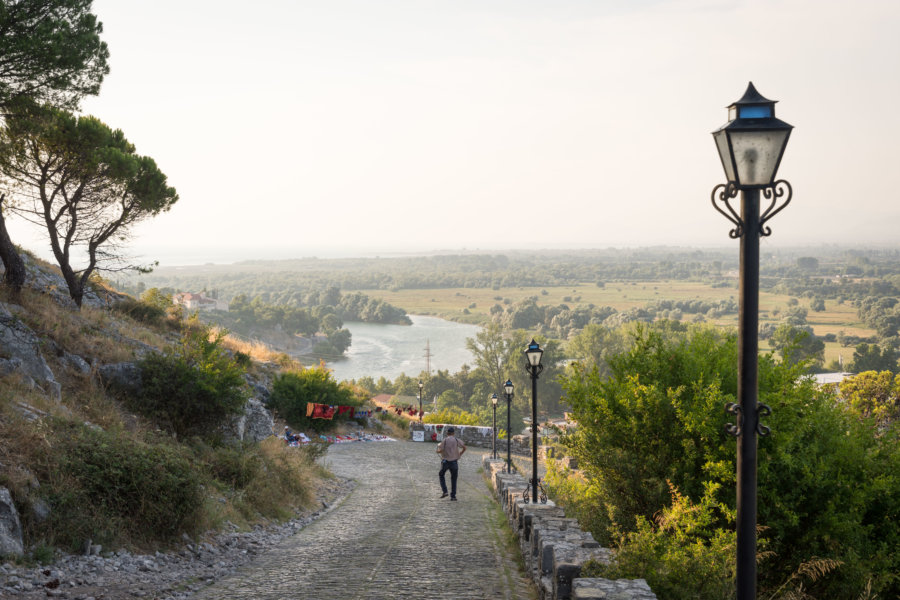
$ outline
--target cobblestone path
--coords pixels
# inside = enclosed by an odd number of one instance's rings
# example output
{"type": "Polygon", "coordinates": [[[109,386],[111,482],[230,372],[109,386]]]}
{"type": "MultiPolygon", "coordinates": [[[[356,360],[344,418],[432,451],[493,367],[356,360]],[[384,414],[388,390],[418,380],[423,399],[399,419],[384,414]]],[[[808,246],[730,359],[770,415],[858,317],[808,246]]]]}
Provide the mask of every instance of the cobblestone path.
{"type": "Polygon", "coordinates": [[[224,599],[398,600],[403,599],[535,599],[534,587],[522,575],[514,556],[507,552],[505,519],[494,501],[480,472],[483,450],[471,448],[460,461],[458,502],[441,499],[437,473],[441,465],[433,444],[408,442],[333,444],[325,461],[335,474],[357,480],[358,486],[339,507],[234,575],[200,592],[195,598],[224,599]]]}

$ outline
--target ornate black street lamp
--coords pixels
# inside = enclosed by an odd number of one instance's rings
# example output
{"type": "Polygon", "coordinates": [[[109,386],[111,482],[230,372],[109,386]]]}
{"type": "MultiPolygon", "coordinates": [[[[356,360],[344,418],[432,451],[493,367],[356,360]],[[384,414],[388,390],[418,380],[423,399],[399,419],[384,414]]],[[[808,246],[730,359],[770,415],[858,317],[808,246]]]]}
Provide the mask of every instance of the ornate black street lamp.
{"type": "Polygon", "coordinates": [[[419,403],[419,421],[422,422],[423,416],[422,405],[424,384],[421,378],[418,382],[419,393],[418,397],[419,403]]]}
{"type": "Polygon", "coordinates": [[[543,351],[533,338],[524,353],[527,359],[525,367],[532,379],[532,463],[532,476],[531,483],[532,491],[531,500],[534,504],[538,502],[538,448],[537,397],[537,380],[539,375],[543,369],[541,362],[543,351]]]}
{"type": "Polygon", "coordinates": [[[742,98],[728,107],[729,122],[713,133],[728,183],[716,185],[712,193],[713,207],[736,226],[728,233],[732,239],[740,238],[738,395],[739,403],[728,403],[725,410],[735,415],[736,424],[726,424],[726,431],[737,438],[737,537],[736,582],[737,600],[756,600],[757,435],[767,436],[771,429],[760,424],[760,417],[771,414],[770,407],[758,403],[759,239],[772,233],[766,222],[787,206],[792,196],[792,188],[786,180],[774,180],[793,126],[775,118],[774,102],[761,96],[751,82],[742,98]],[[739,215],[729,202],[736,195],[741,191],[741,211],[739,215]],[[760,213],[760,190],[770,205],[760,213]]]}
{"type": "Polygon", "coordinates": [[[514,384],[508,379],[504,385],[504,390],[507,402],[507,473],[511,473],[511,439],[512,435],[511,430],[510,416],[511,410],[511,402],[514,390],[514,384]]]}
{"type": "Polygon", "coordinates": [[[496,416],[496,412],[498,400],[498,397],[496,393],[493,393],[490,399],[491,399],[493,411],[492,443],[492,458],[495,459],[497,458],[496,445],[497,435],[496,416]]]}

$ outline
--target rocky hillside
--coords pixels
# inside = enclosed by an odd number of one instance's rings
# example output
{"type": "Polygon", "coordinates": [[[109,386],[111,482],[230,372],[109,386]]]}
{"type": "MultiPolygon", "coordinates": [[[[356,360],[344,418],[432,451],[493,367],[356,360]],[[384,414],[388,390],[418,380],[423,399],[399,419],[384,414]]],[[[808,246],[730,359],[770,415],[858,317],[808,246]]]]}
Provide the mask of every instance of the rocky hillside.
{"type": "Polygon", "coordinates": [[[199,435],[177,437],[166,424],[132,411],[141,389],[141,360],[183,343],[185,323],[97,283],[85,295],[81,311],[71,302],[64,282],[52,267],[24,254],[28,272],[26,287],[16,298],[0,285],[0,555],[44,563],[63,553],[114,546],[134,550],[163,548],[186,536],[223,526],[245,528],[262,519],[290,517],[291,512],[315,500],[317,483],[324,474],[307,451],[284,454],[283,444],[273,443],[273,416],[265,405],[277,365],[267,356],[223,342],[225,358],[241,354],[243,412],[219,421],[215,429],[199,435]]]}

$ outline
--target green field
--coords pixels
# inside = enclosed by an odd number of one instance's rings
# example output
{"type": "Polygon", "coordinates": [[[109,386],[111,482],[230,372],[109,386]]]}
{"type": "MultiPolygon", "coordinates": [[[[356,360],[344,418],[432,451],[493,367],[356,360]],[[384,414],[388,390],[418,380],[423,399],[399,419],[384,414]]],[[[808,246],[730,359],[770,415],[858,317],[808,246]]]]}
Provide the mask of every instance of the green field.
{"type": "MultiPolygon", "coordinates": [[[[601,288],[591,283],[562,287],[527,287],[505,288],[499,290],[466,288],[387,290],[370,289],[356,290],[402,308],[411,314],[432,315],[467,323],[484,323],[488,321],[490,307],[507,299],[512,303],[536,295],[540,304],[555,305],[564,303],[573,308],[585,305],[610,306],[620,311],[643,306],[655,300],[689,300],[696,299],[715,301],[731,298],[737,300],[737,287],[714,287],[703,283],[679,281],[655,281],[657,282],[611,283],[601,288]]],[[[842,331],[847,335],[870,336],[876,333],[860,322],[855,308],[848,303],[840,304],[833,300],[826,300],[826,311],[808,313],[807,321],[818,336],[842,331]]],[[[786,310],[790,296],[761,292],[760,297],[760,323],[779,323],[779,317],[770,316],[773,310],[786,310]]],[[[825,359],[826,364],[842,355],[846,364],[853,355],[853,348],[843,348],[836,342],[826,344],[825,359]]],[[[737,315],[731,314],[711,322],[721,326],[736,327],[737,315]]],[[[808,300],[800,298],[800,306],[808,308],[808,300]]],[[[760,350],[768,349],[764,341],[760,350]]],[[[687,321],[693,315],[685,315],[687,321]]]]}

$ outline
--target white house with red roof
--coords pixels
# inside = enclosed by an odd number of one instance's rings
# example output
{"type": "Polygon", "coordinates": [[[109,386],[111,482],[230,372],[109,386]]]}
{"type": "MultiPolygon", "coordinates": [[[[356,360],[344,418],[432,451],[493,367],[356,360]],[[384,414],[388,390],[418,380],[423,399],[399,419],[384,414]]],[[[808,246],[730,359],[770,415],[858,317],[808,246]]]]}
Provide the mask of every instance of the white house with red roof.
{"type": "Polygon", "coordinates": [[[194,311],[221,310],[228,311],[228,303],[204,296],[202,293],[180,292],[173,295],[172,299],[174,304],[182,306],[189,311],[194,311]]]}

